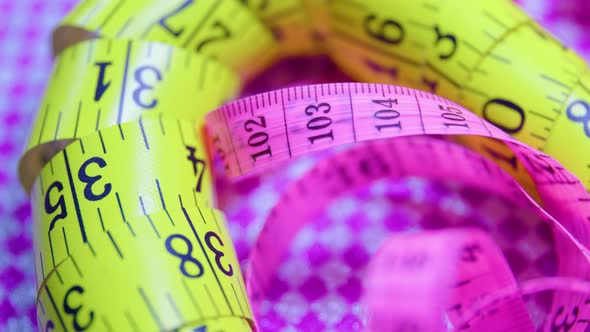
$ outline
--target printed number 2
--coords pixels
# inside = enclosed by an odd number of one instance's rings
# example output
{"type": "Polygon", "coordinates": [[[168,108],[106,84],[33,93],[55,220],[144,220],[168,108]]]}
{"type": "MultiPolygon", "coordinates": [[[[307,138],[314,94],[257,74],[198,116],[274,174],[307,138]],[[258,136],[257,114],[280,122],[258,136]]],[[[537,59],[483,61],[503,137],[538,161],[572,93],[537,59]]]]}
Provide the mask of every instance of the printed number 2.
{"type": "Polygon", "coordinates": [[[223,247],[224,245],[219,235],[212,231],[208,231],[205,235],[204,239],[207,246],[215,255],[215,262],[218,267],[225,275],[229,276],[233,276],[233,267],[229,263],[227,268],[222,265],[221,258],[225,256],[223,252],[216,248],[212,243],[211,238],[215,238],[218,243],[223,247]]]}
{"type": "Polygon", "coordinates": [[[179,37],[182,33],[184,31],[184,27],[182,27],[176,30],[174,30],[167,25],[166,20],[179,13],[191,4],[193,3],[193,0],[186,0],[186,1],[176,8],[169,13],[163,16],[158,22],[161,26],[171,34],[176,37],[179,37]]]}
{"type": "Polygon", "coordinates": [[[104,185],[102,193],[96,195],[92,189],[94,184],[102,178],[102,175],[90,176],[87,172],[87,168],[92,164],[98,165],[98,167],[103,168],[107,165],[105,160],[99,157],[92,157],[82,164],[79,170],[78,175],[79,180],[87,184],[84,189],[84,195],[87,200],[92,201],[97,201],[102,199],[108,195],[111,191],[112,187],[111,183],[107,183],[104,185]]]}
{"type": "Polygon", "coordinates": [[[70,288],[67,292],[64,298],[63,304],[63,308],[66,314],[73,315],[73,327],[75,331],[83,331],[88,329],[91,325],[93,321],[94,317],[94,312],[90,311],[88,315],[87,323],[83,325],[79,322],[79,314],[83,307],[82,304],[73,307],[69,298],[71,297],[73,293],[77,293],[81,295],[84,293],[84,289],[80,286],[76,285],[70,288]]]}

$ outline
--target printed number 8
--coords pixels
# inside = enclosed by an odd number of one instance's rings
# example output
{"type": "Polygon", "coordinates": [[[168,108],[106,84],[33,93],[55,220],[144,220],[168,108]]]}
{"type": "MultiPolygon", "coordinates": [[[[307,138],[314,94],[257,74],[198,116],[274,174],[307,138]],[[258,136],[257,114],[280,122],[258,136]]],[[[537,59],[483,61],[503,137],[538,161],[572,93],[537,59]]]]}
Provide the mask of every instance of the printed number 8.
{"type": "Polygon", "coordinates": [[[586,102],[582,100],[576,100],[567,107],[567,111],[566,113],[569,119],[575,122],[582,122],[584,130],[586,136],[590,138],[590,105],[586,102]],[[574,109],[576,105],[580,105],[584,110],[583,114],[579,115],[574,113],[574,109]]]}
{"type": "Polygon", "coordinates": [[[202,264],[195,258],[191,256],[193,250],[193,246],[188,238],[180,234],[174,234],[169,236],[166,240],[165,245],[168,252],[182,260],[179,267],[181,272],[187,277],[192,278],[197,278],[203,276],[204,270],[202,264]],[[172,247],[172,242],[174,239],[178,239],[185,243],[186,247],[186,253],[181,253],[172,247]],[[186,265],[188,261],[197,267],[198,271],[197,273],[189,273],[186,265]]]}

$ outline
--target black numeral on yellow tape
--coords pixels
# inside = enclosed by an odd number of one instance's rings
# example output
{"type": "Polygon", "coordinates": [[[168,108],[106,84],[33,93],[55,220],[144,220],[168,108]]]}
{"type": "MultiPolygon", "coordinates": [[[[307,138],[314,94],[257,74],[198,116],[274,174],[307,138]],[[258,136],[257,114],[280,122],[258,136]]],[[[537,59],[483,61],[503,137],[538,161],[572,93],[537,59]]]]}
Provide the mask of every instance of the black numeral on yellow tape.
{"type": "Polygon", "coordinates": [[[266,155],[272,156],[271,146],[268,144],[269,136],[263,129],[266,129],[266,120],[264,116],[258,116],[258,121],[253,119],[247,120],[244,124],[244,129],[248,132],[254,132],[248,139],[248,145],[251,147],[256,148],[267,144],[266,148],[251,155],[251,156],[255,162],[259,156],[260,157],[266,155]],[[255,131],[257,129],[260,131],[255,131]]]}
{"type": "Polygon", "coordinates": [[[95,65],[98,66],[99,71],[98,76],[97,83],[95,91],[94,101],[99,101],[108,88],[110,86],[111,82],[105,82],[105,76],[107,67],[111,65],[113,63],[111,62],[96,62],[95,65]]]}
{"type": "Polygon", "coordinates": [[[94,320],[94,311],[89,311],[86,316],[87,318],[83,324],[79,321],[81,312],[83,305],[81,304],[73,304],[71,298],[75,292],[81,296],[84,292],[84,289],[80,286],[76,285],[73,286],[67,291],[63,301],[63,308],[65,313],[73,316],[73,320],[72,325],[75,331],[83,331],[88,329],[92,324],[94,320]]]}
{"type": "MultiPolygon", "coordinates": [[[[329,114],[331,110],[331,105],[327,103],[323,102],[317,105],[308,105],[305,110],[305,114],[313,118],[308,121],[306,126],[308,130],[316,131],[326,129],[331,126],[333,120],[329,117],[323,115],[312,117],[317,113],[322,114],[329,114]]],[[[308,137],[308,140],[313,144],[318,140],[326,138],[334,139],[333,132],[332,128],[329,131],[315,136],[308,137]]]]}
{"type": "Polygon", "coordinates": [[[97,165],[99,168],[103,168],[107,166],[106,162],[103,158],[97,157],[92,157],[83,163],[80,167],[78,172],[78,176],[79,180],[86,184],[84,191],[84,196],[87,200],[92,201],[96,201],[100,200],[104,198],[111,192],[112,188],[112,183],[105,183],[103,187],[102,192],[96,194],[93,189],[94,185],[103,177],[100,175],[96,175],[92,176],[88,174],[88,167],[93,164],[97,165]]]}
{"type": "Polygon", "coordinates": [[[196,157],[195,152],[196,154],[196,147],[190,146],[185,146],[189,152],[187,158],[192,164],[194,174],[198,177],[196,186],[195,188],[196,192],[201,192],[203,176],[205,173],[206,168],[206,164],[205,160],[200,159],[196,157]]]}
{"type": "Polygon", "coordinates": [[[198,278],[203,275],[204,271],[202,264],[195,258],[191,256],[193,251],[193,246],[188,238],[181,234],[171,234],[166,240],[165,245],[168,252],[172,255],[179,258],[181,260],[179,268],[183,275],[189,278],[198,278]],[[182,242],[183,242],[186,247],[185,253],[179,252],[172,246],[172,242],[175,240],[182,242]],[[187,270],[187,263],[189,263],[195,267],[192,272],[192,273],[187,270]]]}
{"type": "Polygon", "coordinates": [[[457,49],[457,40],[455,36],[451,34],[443,34],[438,26],[434,27],[436,34],[435,46],[439,44],[440,43],[445,42],[445,44],[449,44],[449,42],[451,46],[450,51],[446,52],[448,53],[438,54],[439,59],[444,60],[450,59],[455,53],[457,49]]]}
{"type": "Polygon", "coordinates": [[[154,89],[154,86],[149,84],[145,82],[147,74],[143,74],[147,71],[152,73],[151,76],[155,78],[154,80],[158,82],[162,80],[162,75],[159,69],[153,66],[145,65],[137,68],[134,73],[134,77],[136,81],[139,85],[133,92],[133,99],[135,103],[139,106],[143,108],[148,109],[154,108],[157,104],[157,99],[154,98],[148,101],[142,100],[142,95],[146,90],[150,91],[154,89]]]}
{"type": "Polygon", "coordinates": [[[525,121],[525,114],[523,109],[519,105],[504,99],[496,98],[488,101],[483,107],[483,118],[508,133],[513,134],[518,133],[523,128],[525,121]],[[513,118],[506,115],[509,114],[514,114],[518,117],[517,124],[515,125],[506,124],[507,118],[513,118]]]}
{"type": "Polygon", "coordinates": [[[387,75],[391,77],[393,80],[397,80],[398,76],[398,68],[396,67],[387,67],[383,65],[376,63],[369,59],[365,59],[364,62],[368,68],[378,73],[382,73],[387,75]]]}
{"type": "Polygon", "coordinates": [[[184,31],[184,27],[181,27],[176,30],[172,29],[167,23],[166,20],[176,15],[182,11],[191,4],[193,3],[193,0],[186,0],[186,1],[181,4],[181,5],[162,17],[158,22],[163,28],[171,34],[176,37],[179,37],[184,31]]]}
{"type": "Polygon", "coordinates": [[[566,113],[568,118],[574,122],[582,123],[584,132],[586,136],[590,138],[590,105],[583,100],[576,100],[568,105],[566,113]],[[580,109],[582,107],[583,111],[580,115],[579,113],[581,112],[575,111],[580,109]]]}
{"type": "Polygon", "coordinates": [[[204,47],[209,44],[215,42],[231,38],[232,35],[230,31],[223,23],[219,21],[215,21],[213,24],[213,28],[216,32],[220,32],[215,35],[207,38],[198,44],[196,48],[196,52],[201,52],[204,47]]]}
{"type": "Polygon", "coordinates": [[[226,268],[221,261],[225,254],[221,251],[215,247],[211,241],[211,238],[215,238],[219,245],[223,247],[224,245],[219,235],[212,231],[210,231],[205,234],[204,240],[207,246],[215,255],[215,261],[217,266],[225,275],[229,276],[233,276],[233,266],[229,263],[226,268]]]}
{"type": "MultiPolygon", "coordinates": [[[[400,113],[396,110],[393,109],[393,106],[398,104],[398,99],[390,99],[383,100],[372,100],[373,103],[378,104],[387,108],[378,110],[373,114],[373,117],[381,122],[390,122],[400,117],[400,113]]],[[[401,129],[401,121],[398,120],[397,122],[382,124],[376,124],[375,126],[378,131],[380,131],[384,128],[396,128],[401,129]]]]}
{"type": "Polygon", "coordinates": [[[465,117],[464,118],[460,109],[450,106],[438,105],[439,108],[442,112],[440,117],[453,122],[444,122],[443,124],[447,127],[452,127],[452,126],[469,128],[467,123],[465,117]]]}
{"type": "Polygon", "coordinates": [[[45,332],[47,332],[55,329],[55,326],[52,320],[48,320],[45,327],[45,332]]]}
{"type": "Polygon", "coordinates": [[[366,33],[373,38],[387,44],[394,45],[398,44],[402,42],[405,36],[405,31],[401,24],[394,20],[390,19],[380,20],[375,14],[371,14],[366,16],[363,22],[363,28],[366,33]]]}
{"type": "Polygon", "coordinates": [[[52,203],[52,192],[56,190],[58,193],[61,193],[64,188],[63,184],[59,181],[55,181],[50,185],[45,194],[44,204],[45,212],[49,215],[53,214],[59,210],[59,213],[55,215],[52,219],[50,223],[49,230],[50,232],[54,227],[56,222],[61,219],[65,219],[67,216],[67,212],[65,203],[64,194],[59,194],[59,197],[55,203],[52,203]]]}

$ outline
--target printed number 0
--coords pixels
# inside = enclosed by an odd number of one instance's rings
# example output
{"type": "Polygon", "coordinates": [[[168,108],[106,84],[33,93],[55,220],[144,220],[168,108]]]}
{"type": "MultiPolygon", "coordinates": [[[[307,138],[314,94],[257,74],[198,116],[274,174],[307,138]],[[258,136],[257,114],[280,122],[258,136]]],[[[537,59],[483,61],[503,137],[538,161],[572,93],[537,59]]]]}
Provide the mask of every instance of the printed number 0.
{"type": "Polygon", "coordinates": [[[223,252],[219,250],[212,244],[211,239],[212,237],[216,239],[219,244],[223,247],[224,245],[219,235],[212,231],[208,231],[205,235],[204,239],[207,246],[215,255],[215,261],[218,267],[225,275],[229,276],[233,276],[233,267],[229,263],[227,269],[221,264],[221,259],[225,256],[223,252]]]}
{"type": "Polygon", "coordinates": [[[73,328],[77,331],[83,331],[88,329],[91,325],[93,321],[94,317],[94,312],[90,310],[88,317],[89,317],[88,322],[84,325],[80,325],[80,322],[78,320],[78,315],[83,306],[82,304],[81,304],[73,308],[70,304],[69,299],[72,293],[84,294],[84,290],[81,286],[75,285],[70,288],[67,292],[64,298],[63,304],[63,308],[66,314],[73,315],[73,328]]]}
{"type": "Polygon", "coordinates": [[[79,170],[78,175],[79,180],[87,184],[84,189],[84,195],[87,200],[92,201],[97,201],[102,199],[108,195],[111,191],[112,187],[111,183],[105,184],[103,188],[103,192],[99,194],[95,194],[92,189],[93,185],[103,177],[100,175],[92,176],[88,175],[87,170],[90,164],[97,164],[100,168],[104,168],[107,165],[105,160],[99,157],[92,157],[82,164],[79,170]]]}
{"type": "Polygon", "coordinates": [[[567,115],[569,119],[575,122],[582,122],[584,130],[586,136],[590,138],[590,105],[586,102],[582,100],[576,100],[567,107],[567,115]],[[583,115],[578,115],[574,114],[573,110],[576,105],[581,105],[584,109],[583,115]]]}
{"type": "Polygon", "coordinates": [[[192,278],[197,278],[202,276],[204,272],[202,264],[195,258],[191,256],[193,250],[193,246],[188,238],[180,234],[174,234],[169,236],[166,240],[165,245],[168,252],[173,255],[181,259],[181,262],[179,267],[181,272],[187,277],[192,278]],[[176,250],[172,247],[172,240],[178,239],[185,243],[186,247],[186,253],[181,253],[176,250]],[[186,268],[187,261],[193,263],[198,269],[198,273],[189,273],[186,268]]]}

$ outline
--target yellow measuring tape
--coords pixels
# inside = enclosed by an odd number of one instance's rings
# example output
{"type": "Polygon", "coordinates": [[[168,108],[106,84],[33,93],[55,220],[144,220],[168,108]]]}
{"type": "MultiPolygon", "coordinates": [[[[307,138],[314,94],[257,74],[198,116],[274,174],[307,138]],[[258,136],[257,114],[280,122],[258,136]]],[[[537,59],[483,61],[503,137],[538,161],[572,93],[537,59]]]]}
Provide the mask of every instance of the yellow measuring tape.
{"type": "MultiPolygon", "coordinates": [[[[453,0],[422,2],[336,0],[201,0],[139,1],[87,0],[80,3],[53,32],[53,47],[58,59],[19,168],[20,180],[33,199],[39,327],[43,330],[153,331],[158,330],[199,331],[251,331],[254,325],[237,260],[221,213],[210,207],[213,199],[211,172],[200,130],[204,114],[238,95],[242,83],[267,67],[276,57],[328,53],[343,70],[360,80],[400,83],[431,91],[459,102],[517,138],[556,157],[590,187],[590,159],[565,146],[587,147],[590,135],[590,80],[583,60],[561,46],[509,1],[483,0],[472,2],[453,0]]],[[[524,168],[504,156],[507,147],[494,141],[468,139],[470,147],[498,161],[535,196],[535,188],[524,168]]]]}
{"type": "Polygon", "coordinates": [[[200,120],[204,114],[237,95],[241,84],[235,74],[214,60],[161,43],[136,41],[102,39],[80,43],[67,49],[58,56],[45,97],[41,104],[39,117],[32,130],[25,155],[20,163],[20,178],[25,187],[29,192],[33,180],[50,157],[64,145],[54,142],[70,141],[107,127],[141,118],[158,118],[164,116],[186,119],[200,120]]]}
{"type": "Polygon", "coordinates": [[[586,187],[590,188],[590,158],[579,153],[590,148],[590,79],[585,62],[552,38],[514,4],[509,1],[483,0],[466,2],[459,0],[408,2],[379,0],[363,1],[327,1],[330,23],[330,35],[326,42],[331,56],[341,68],[360,80],[387,83],[395,82],[433,92],[459,103],[520,140],[555,157],[582,180],[586,187]]]}

